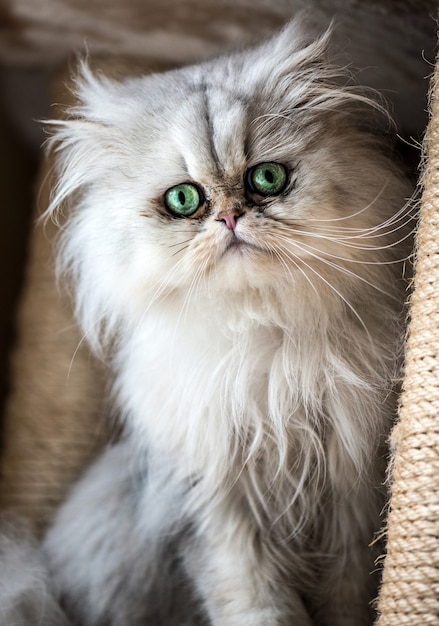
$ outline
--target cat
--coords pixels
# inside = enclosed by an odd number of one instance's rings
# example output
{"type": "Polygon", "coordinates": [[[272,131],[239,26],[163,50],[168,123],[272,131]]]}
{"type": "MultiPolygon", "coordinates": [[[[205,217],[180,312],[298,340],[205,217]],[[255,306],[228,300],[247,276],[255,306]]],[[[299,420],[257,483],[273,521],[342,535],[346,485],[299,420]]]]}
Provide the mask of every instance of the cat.
{"type": "Polygon", "coordinates": [[[311,39],[297,19],[261,45],[173,71],[117,81],[91,71],[85,61],[75,82],[78,100],[67,120],[52,122],[60,178],[48,213],[53,216],[63,207],[68,215],[60,240],[60,274],[71,278],[77,315],[87,342],[114,370],[114,400],[122,414],[125,430],[122,441],[107,450],[73,490],[47,534],[42,547],[60,598],[72,620],[82,626],[160,624],[212,624],[216,626],[365,626],[372,623],[371,601],[376,593],[373,550],[369,546],[380,527],[387,437],[394,416],[402,350],[405,286],[402,270],[413,226],[408,201],[412,190],[395,159],[389,140],[392,126],[380,100],[358,89],[347,71],[333,66],[327,54],[331,30],[311,39]]]}

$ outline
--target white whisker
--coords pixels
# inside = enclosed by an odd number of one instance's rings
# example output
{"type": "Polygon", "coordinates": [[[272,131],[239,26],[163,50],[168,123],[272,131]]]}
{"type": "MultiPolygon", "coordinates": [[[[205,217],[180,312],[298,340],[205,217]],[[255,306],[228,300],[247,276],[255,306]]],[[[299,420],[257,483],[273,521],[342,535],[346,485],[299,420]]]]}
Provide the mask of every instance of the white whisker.
{"type": "MultiPolygon", "coordinates": [[[[297,241],[292,239],[291,234],[296,235],[305,234],[300,231],[291,230],[289,238],[284,235],[279,235],[284,241],[293,242],[298,246],[302,246],[302,249],[317,252],[325,255],[325,257],[342,261],[348,263],[370,266],[379,265],[379,266],[394,265],[410,259],[413,252],[403,257],[387,260],[368,260],[349,257],[343,257],[317,247],[313,246],[309,243],[304,241],[297,241]]],[[[367,252],[375,252],[395,248],[401,243],[410,237],[410,233],[399,240],[388,244],[384,246],[364,246],[350,245],[345,242],[341,243],[344,247],[367,252]]],[[[319,236],[318,239],[332,243],[339,244],[338,240],[330,237],[319,236]]],[[[306,235],[312,237],[312,232],[306,235]]]]}
{"type": "Polygon", "coordinates": [[[153,291],[151,295],[149,296],[147,305],[144,309],[142,314],[137,324],[140,327],[151,308],[166,292],[172,278],[178,271],[180,265],[184,263],[184,258],[182,258],[167,271],[165,275],[160,278],[152,287],[153,291]]]}
{"type": "MultiPolygon", "coordinates": [[[[362,276],[352,271],[347,268],[337,264],[322,256],[311,251],[308,247],[306,243],[298,244],[294,242],[289,241],[289,243],[293,243],[295,245],[301,250],[306,253],[307,253],[315,259],[338,271],[367,285],[378,291],[384,295],[389,296],[389,293],[368,280],[362,276]]],[[[339,258],[332,255],[328,255],[332,258],[339,258]]],[[[326,257],[326,252],[323,253],[326,257]]],[[[281,239],[288,241],[284,238],[281,239]]]]}
{"type": "MultiPolygon", "coordinates": [[[[290,268],[286,262],[282,255],[275,245],[265,242],[271,253],[273,253],[280,262],[293,281],[294,279],[290,268]]],[[[304,277],[316,295],[319,295],[317,289],[310,278],[299,264],[293,258],[289,257],[289,261],[292,262],[297,269],[304,277]]]]}
{"type": "Polygon", "coordinates": [[[290,250],[284,246],[280,245],[286,255],[291,260],[296,259],[296,262],[303,264],[307,268],[332,291],[336,294],[341,301],[345,303],[345,304],[359,322],[372,343],[372,339],[368,329],[362,318],[353,306],[346,297],[314,268],[302,258],[295,254],[290,250]]]}
{"type": "Polygon", "coordinates": [[[169,244],[168,246],[169,248],[173,248],[178,246],[186,244],[194,239],[191,237],[187,239],[173,244],[169,244]]]}
{"type": "Polygon", "coordinates": [[[357,217],[370,209],[377,202],[384,192],[388,184],[387,180],[377,193],[373,199],[364,207],[354,212],[347,215],[334,218],[307,218],[307,222],[311,222],[315,221],[320,223],[322,222],[329,223],[343,221],[357,217]]]}
{"type": "Polygon", "coordinates": [[[70,361],[66,378],[69,380],[73,366],[75,360],[78,353],[81,348],[88,340],[89,336],[95,335],[95,329],[100,327],[103,319],[105,319],[105,316],[100,317],[102,318],[97,319],[91,327],[86,331],[82,335],[75,349],[70,361]]]}

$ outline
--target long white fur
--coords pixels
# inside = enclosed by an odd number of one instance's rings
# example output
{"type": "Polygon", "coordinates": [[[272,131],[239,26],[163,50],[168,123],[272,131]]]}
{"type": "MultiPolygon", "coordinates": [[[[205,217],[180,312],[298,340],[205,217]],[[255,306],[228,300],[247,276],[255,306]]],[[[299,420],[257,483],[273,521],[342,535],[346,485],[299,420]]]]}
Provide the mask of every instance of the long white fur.
{"type": "MultiPolygon", "coordinates": [[[[67,201],[69,215],[61,243],[61,271],[72,277],[77,314],[88,342],[115,367],[115,395],[136,453],[147,453],[172,470],[175,482],[188,489],[180,515],[193,526],[193,551],[184,549],[186,564],[212,624],[266,626],[291,623],[322,624],[359,626],[370,623],[369,602],[374,583],[368,580],[372,561],[367,546],[379,524],[384,446],[393,416],[395,381],[398,377],[404,287],[400,274],[411,222],[405,204],[410,192],[384,144],[371,130],[380,123],[382,108],[338,75],[326,58],[329,33],[314,41],[306,40],[297,22],[260,47],[173,72],[117,82],[95,75],[83,64],[76,86],[78,102],[67,121],[53,122],[60,177],[49,213],[54,215],[67,201]],[[271,160],[289,165],[291,172],[289,191],[259,207],[247,199],[242,185],[249,166],[271,160]],[[200,219],[177,219],[165,214],[162,195],[169,187],[190,180],[204,189],[211,211],[200,219]],[[244,211],[235,233],[250,245],[239,252],[226,249],[232,235],[217,217],[221,209],[235,205],[244,211]],[[291,589],[305,598],[306,611],[291,589]]],[[[68,527],[56,527],[47,543],[49,553],[72,536],[68,527]]]]}

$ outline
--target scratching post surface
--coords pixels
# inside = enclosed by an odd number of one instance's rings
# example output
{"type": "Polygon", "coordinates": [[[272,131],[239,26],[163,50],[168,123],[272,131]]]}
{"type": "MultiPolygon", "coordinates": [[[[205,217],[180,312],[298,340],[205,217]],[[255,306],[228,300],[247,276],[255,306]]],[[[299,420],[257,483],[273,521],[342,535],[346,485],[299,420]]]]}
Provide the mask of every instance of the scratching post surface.
{"type": "Polygon", "coordinates": [[[425,141],[426,162],[422,180],[423,192],[417,241],[417,252],[406,361],[406,368],[399,421],[392,435],[394,456],[391,468],[392,494],[388,524],[388,552],[385,563],[383,584],[378,605],[380,617],[376,626],[418,626],[439,625],[439,60],[432,84],[431,103],[431,118],[425,141]]]}

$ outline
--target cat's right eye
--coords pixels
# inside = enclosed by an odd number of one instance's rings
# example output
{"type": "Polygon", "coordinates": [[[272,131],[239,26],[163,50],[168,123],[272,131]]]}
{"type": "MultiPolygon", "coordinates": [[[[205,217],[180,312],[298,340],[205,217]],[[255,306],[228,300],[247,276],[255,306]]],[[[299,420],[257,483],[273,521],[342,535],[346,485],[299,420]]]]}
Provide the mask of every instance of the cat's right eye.
{"type": "Polygon", "coordinates": [[[164,202],[168,211],[174,215],[182,217],[190,217],[204,204],[205,200],[202,192],[197,186],[191,183],[182,183],[167,190],[164,197],[164,202]]]}

